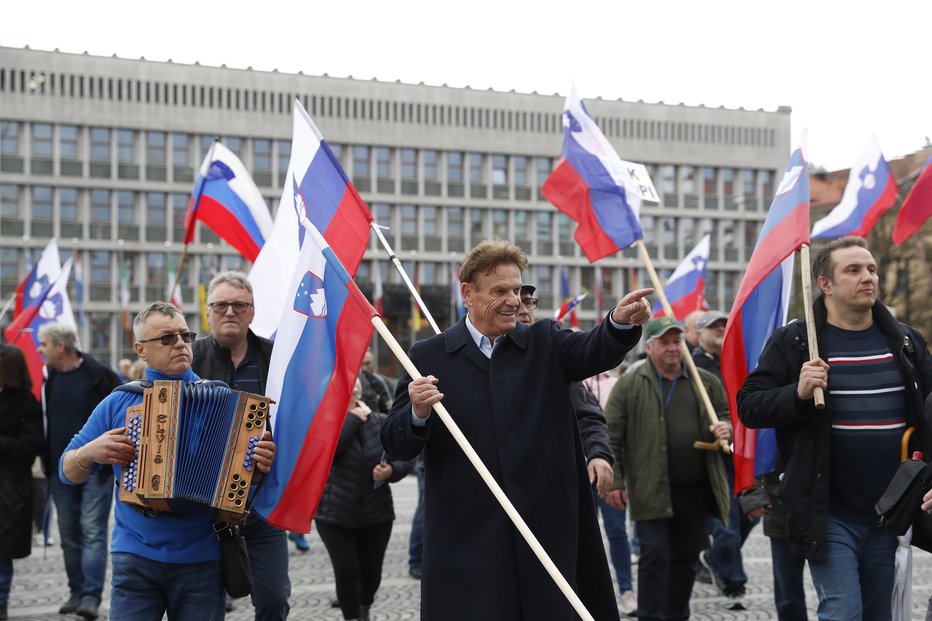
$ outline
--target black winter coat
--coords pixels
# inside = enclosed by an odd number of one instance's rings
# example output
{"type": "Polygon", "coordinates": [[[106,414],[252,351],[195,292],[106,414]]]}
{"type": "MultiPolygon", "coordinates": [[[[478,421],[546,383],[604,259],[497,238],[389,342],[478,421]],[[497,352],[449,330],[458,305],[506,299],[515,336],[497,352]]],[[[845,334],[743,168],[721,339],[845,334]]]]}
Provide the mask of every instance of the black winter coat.
{"type": "MultiPolygon", "coordinates": [[[[797,320],[773,333],[760,356],[757,368],[750,373],[737,396],[738,417],[748,428],[775,428],[778,450],[786,466],[778,491],[786,512],[788,542],[793,553],[812,559],[823,557],[826,522],[829,510],[830,472],[831,400],[827,393],[825,411],[817,411],[812,400],[800,401],[796,393],[801,365],[810,358],[805,322],[797,320]]],[[[906,386],[907,424],[917,427],[912,444],[928,456],[932,447],[932,430],[926,429],[923,413],[924,400],[932,388],[932,357],[922,336],[904,323],[898,322],[878,300],[872,308],[874,322],[885,336],[906,386]]],[[[817,334],[824,328],[827,313],[823,297],[818,297],[813,305],[817,334]]],[[[819,342],[819,351],[825,351],[824,344],[819,342]]]]}
{"type": "MultiPolygon", "coordinates": [[[[348,412],[345,418],[331,468],[315,518],[317,521],[350,529],[358,529],[392,522],[395,518],[390,486],[383,483],[376,488],[371,472],[384,456],[379,436],[381,425],[386,416],[384,413],[371,412],[365,423],[357,416],[348,412]]],[[[411,471],[411,462],[386,459],[393,470],[389,482],[398,482],[411,471]]]]}
{"type": "MultiPolygon", "coordinates": [[[[193,358],[191,368],[195,374],[202,378],[222,381],[232,387],[234,371],[230,350],[219,343],[209,334],[207,337],[196,341],[192,346],[193,358]]],[[[266,384],[268,375],[273,344],[270,340],[260,337],[248,329],[247,338],[250,348],[256,357],[260,386],[259,394],[265,394],[266,384]]]]}
{"type": "Polygon", "coordinates": [[[43,426],[41,408],[30,390],[0,390],[0,559],[16,559],[28,556],[31,552],[32,532],[32,465],[43,444],[43,426]]]}

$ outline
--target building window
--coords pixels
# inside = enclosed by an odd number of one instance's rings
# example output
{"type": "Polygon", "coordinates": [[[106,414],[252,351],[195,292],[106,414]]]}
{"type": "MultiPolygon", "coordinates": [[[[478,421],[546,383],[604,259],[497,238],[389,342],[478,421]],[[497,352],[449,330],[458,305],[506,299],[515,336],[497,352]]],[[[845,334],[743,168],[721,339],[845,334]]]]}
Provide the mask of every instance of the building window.
{"type": "Polygon", "coordinates": [[[470,153],[468,158],[469,160],[469,177],[470,183],[477,184],[481,184],[485,182],[484,165],[485,158],[483,154],[479,153],[470,153]]]}
{"type": "Polygon", "coordinates": [[[762,195],[765,201],[769,203],[773,197],[773,179],[774,177],[772,171],[763,170],[759,172],[762,195]]]}
{"type": "Polygon", "coordinates": [[[514,235],[515,243],[521,247],[527,253],[531,252],[528,243],[530,238],[528,225],[529,217],[529,212],[524,210],[518,210],[514,212],[514,235]]]}
{"type": "Polygon", "coordinates": [[[117,147],[118,161],[126,163],[132,163],[136,161],[136,130],[117,130],[117,147]]]}
{"type": "Polygon", "coordinates": [[[429,205],[421,207],[423,223],[423,233],[425,237],[439,237],[440,235],[438,212],[437,207],[429,205]]]}
{"type": "Polygon", "coordinates": [[[0,155],[19,155],[20,149],[19,145],[20,141],[20,122],[1,121],[0,124],[0,155]]]}
{"type": "Polygon", "coordinates": [[[716,172],[715,168],[704,167],[703,172],[704,193],[707,195],[717,195],[716,178],[716,172]]]}
{"type": "Polygon", "coordinates": [[[95,189],[91,191],[90,235],[92,239],[110,239],[111,235],[111,203],[109,190],[95,189]]]}
{"type": "Polygon", "coordinates": [[[280,140],[276,142],[276,153],[278,172],[280,180],[284,180],[289,165],[291,150],[291,140],[280,140]]]}
{"type": "Polygon", "coordinates": [[[243,139],[239,137],[232,136],[228,136],[223,139],[223,143],[226,147],[240,158],[242,157],[243,139]]]}
{"type": "Polygon", "coordinates": [[[172,152],[173,166],[176,168],[183,168],[190,167],[191,163],[190,154],[190,138],[188,134],[180,133],[174,133],[172,136],[172,152]]]}
{"type": "Polygon", "coordinates": [[[721,168],[721,173],[723,184],[723,192],[726,197],[730,197],[734,196],[734,168],[721,168]]]}
{"type": "Polygon", "coordinates": [[[447,177],[449,182],[462,182],[464,177],[463,172],[463,153],[461,152],[452,151],[447,153],[447,177]]]}
{"type": "Polygon", "coordinates": [[[379,179],[390,179],[393,177],[392,162],[393,149],[386,147],[375,147],[376,169],[376,174],[379,179]]]}
{"type": "Polygon", "coordinates": [[[267,173],[271,171],[271,140],[258,138],[253,140],[253,147],[254,171],[267,173]]]}
{"type": "Polygon", "coordinates": [[[401,232],[403,236],[410,237],[415,237],[417,234],[417,208],[413,205],[401,205],[401,232]]]}
{"type": "Polygon", "coordinates": [[[435,150],[422,150],[423,168],[423,173],[425,181],[436,181],[438,178],[438,152],[435,150]]]}
{"type": "Polygon", "coordinates": [[[166,162],[166,135],[164,132],[150,131],[146,133],[146,160],[148,164],[159,164],[164,165],[166,162]]]}
{"type": "Polygon", "coordinates": [[[537,178],[537,183],[538,187],[542,186],[552,171],[552,158],[546,157],[535,157],[535,163],[537,178]]]}
{"type": "Polygon", "coordinates": [[[370,176],[370,150],[368,146],[357,145],[353,147],[353,172],[354,178],[364,178],[368,179],[370,176]]]}
{"type": "Polygon", "coordinates": [[[150,241],[165,241],[167,238],[167,212],[166,197],[164,193],[156,192],[149,192],[146,196],[146,238],[150,241]]]}
{"type": "Polygon", "coordinates": [[[54,236],[53,223],[54,219],[53,192],[51,187],[45,186],[34,186],[32,193],[32,232],[33,236],[50,237],[54,236]]]}
{"type": "Polygon", "coordinates": [[[53,146],[52,125],[43,123],[37,123],[32,125],[32,153],[33,157],[51,159],[53,154],[53,146]]]}
{"type": "Polygon", "coordinates": [[[96,161],[107,162],[111,160],[111,146],[110,129],[95,127],[90,129],[91,141],[91,159],[96,161]]]}
{"type": "Polygon", "coordinates": [[[529,186],[528,171],[528,158],[525,156],[513,156],[514,180],[516,186],[529,186]]]}
{"type": "Polygon", "coordinates": [[[473,208],[469,210],[470,232],[470,243],[474,246],[485,239],[485,235],[483,223],[483,210],[473,208]]]}
{"type": "Polygon", "coordinates": [[[508,239],[508,211],[501,209],[497,209],[492,211],[493,237],[497,239],[508,239]]]}
{"type": "Polygon", "coordinates": [[[59,146],[61,159],[68,160],[76,160],[80,159],[79,137],[79,132],[78,127],[71,125],[61,125],[59,128],[59,146]]]}
{"type": "Polygon", "coordinates": [[[694,194],[696,191],[696,177],[695,167],[691,166],[680,166],[680,179],[681,189],[684,194],[694,194]]]}
{"type": "Polygon", "coordinates": [[[189,195],[178,193],[171,194],[171,214],[173,229],[173,240],[178,242],[183,241],[185,234],[185,230],[184,223],[188,208],[190,199],[189,195]]]}
{"type": "Polygon", "coordinates": [[[506,155],[498,154],[492,155],[492,182],[496,185],[508,185],[508,159],[506,155]]]}
{"type": "Polygon", "coordinates": [[[661,193],[671,195],[676,195],[676,171],[674,165],[664,165],[660,167],[661,187],[661,193]]]}
{"type": "Polygon", "coordinates": [[[401,176],[403,180],[417,180],[417,153],[415,149],[401,149],[401,176]]]}
{"type": "Polygon", "coordinates": [[[79,193],[76,188],[68,187],[63,187],[58,190],[59,198],[59,219],[60,233],[62,238],[77,237],[83,237],[81,218],[79,216],[79,193]]]}

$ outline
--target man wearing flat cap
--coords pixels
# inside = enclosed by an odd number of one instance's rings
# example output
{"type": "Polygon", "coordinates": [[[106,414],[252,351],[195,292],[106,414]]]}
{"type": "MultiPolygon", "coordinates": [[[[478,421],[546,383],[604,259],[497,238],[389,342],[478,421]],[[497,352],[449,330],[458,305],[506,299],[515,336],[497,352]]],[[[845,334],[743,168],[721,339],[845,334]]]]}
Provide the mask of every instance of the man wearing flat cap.
{"type": "Polygon", "coordinates": [[[706,516],[717,516],[727,523],[730,499],[723,463],[717,452],[694,448],[695,441],[711,442],[730,438],[727,401],[722,383],[709,372],[697,368],[698,375],[707,392],[720,420],[711,426],[682,361],[683,325],[668,317],[659,317],[648,322],[644,331],[647,359],[645,363],[621,376],[612,391],[605,409],[613,451],[624,458],[615,462],[615,488],[607,496],[608,502],[619,509],[628,506],[631,520],[636,522],[641,551],[638,569],[638,619],[652,621],[687,618],[697,559],[706,539],[706,516]]]}

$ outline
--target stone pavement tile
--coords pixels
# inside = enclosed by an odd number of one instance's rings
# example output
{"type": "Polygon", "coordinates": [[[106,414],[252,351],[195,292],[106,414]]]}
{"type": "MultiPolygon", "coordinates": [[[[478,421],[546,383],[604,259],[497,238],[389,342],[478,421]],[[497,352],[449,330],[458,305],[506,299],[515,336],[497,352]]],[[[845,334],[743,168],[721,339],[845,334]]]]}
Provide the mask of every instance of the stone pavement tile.
{"type": "MultiPolygon", "coordinates": [[[[415,478],[410,477],[392,486],[397,516],[383,567],[383,581],[372,609],[372,621],[415,620],[419,618],[419,602],[420,582],[408,577],[407,548],[411,518],[416,504],[417,490],[415,478]]],[[[11,619],[41,621],[79,621],[77,616],[57,614],[58,607],[67,599],[68,592],[60,546],[34,548],[32,556],[14,562],[15,572],[9,606],[11,619]]],[[[743,621],[775,619],[769,541],[757,527],[744,546],[744,565],[749,578],[745,612],[725,609],[726,598],[710,585],[696,584],[691,602],[692,619],[699,621],[739,620],[743,621]]],[[[298,553],[290,542],[291,620],[341,621],[343,615],[329,605],[329,598],[335,591],[329,558],[319,537],[314,532],[307,538],[312,549],[306,553],[298,553]]],[[[913,599],[913,619],[924,620],[926,604],[932,592],[932,555],[917,549],[914,554],[913,599]]],[[[237,609],[226,616],[229,621],[253,620],[253,609],[248,599],[237,600],[237,609]]],[[[810,619],[815,620],[816,598],[807,572],[805,579],[810,619]]],[[[101,609],[101,619],[106,621],[109,608],[109,574],[101,609]]]]}

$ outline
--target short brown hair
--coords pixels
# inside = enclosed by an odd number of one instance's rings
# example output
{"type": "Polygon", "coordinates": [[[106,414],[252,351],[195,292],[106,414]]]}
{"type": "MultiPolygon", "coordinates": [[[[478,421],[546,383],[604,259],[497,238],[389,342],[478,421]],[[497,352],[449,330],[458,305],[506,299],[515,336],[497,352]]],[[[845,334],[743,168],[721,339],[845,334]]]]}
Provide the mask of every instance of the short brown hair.
{"type": "Polygon", "coordinates": [[[25,357],[20,349],[11,345],[2,345],[0,348],[0,388],[12,390],[32,390],[33,384],[26,362],[25,357]]]}
{"type": "Polygon", "coordinates": [[[528,259],[524,252],[518,247],[505,240],[499,239],[495,240],[487,240],[480,243],[467,253],[461,265],[459,276],[460,282],[474,283],[477,276],[481,274],[487,275],[500,265],[516,265],[520,272],[524,272],[528,264],[528,259]]]}
{"type": "Polygon", "coordinates": [[[831,260],[832,253],[837,250],[852,247],[860,247],[869,250],[868,246],[864,238],[856,236],[846,236],[832,240],[821,246],[818,250],[812,263],[812,270],[813,276],[817,281],[819,277],[824,277],[833,283],[833,276],[835,267],[835,263],[831,260]]]}
{"type": "Polygon", "coordinates": [[[207,299],[209,300],[218,286],[225,284],[237,289],[246,290],[252,298],[253,296],[253,289],[247,275],[241,271],[226,271],[218,274],[210,281],[207,291],[207,299]]]}

